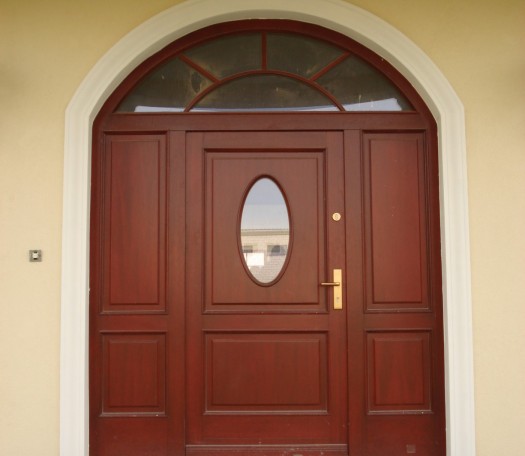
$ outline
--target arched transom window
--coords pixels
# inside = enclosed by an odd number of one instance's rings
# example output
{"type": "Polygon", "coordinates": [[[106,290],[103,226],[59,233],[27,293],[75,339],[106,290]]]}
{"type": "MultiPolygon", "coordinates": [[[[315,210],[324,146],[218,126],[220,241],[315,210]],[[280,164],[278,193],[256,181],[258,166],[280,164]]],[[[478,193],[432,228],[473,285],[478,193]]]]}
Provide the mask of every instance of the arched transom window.
{"type": "Polygon", "coordinates": [[[414,111],[412,105],[396,86],[375,67],[350,51],[332,43],[293,32],[269,31],[244,31],[225,35],[187,47],[173,55],[151,71],[133,87],[117,108],[117,112],[214,112],[259,111],[414,111]]]}

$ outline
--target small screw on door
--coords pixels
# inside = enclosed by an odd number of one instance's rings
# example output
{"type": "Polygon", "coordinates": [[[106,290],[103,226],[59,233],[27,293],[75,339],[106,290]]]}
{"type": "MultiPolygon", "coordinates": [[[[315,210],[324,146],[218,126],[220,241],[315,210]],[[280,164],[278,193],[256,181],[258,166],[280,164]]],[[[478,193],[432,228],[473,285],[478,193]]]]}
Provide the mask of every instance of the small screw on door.
{"type": "Polygon", "coordinates": [[[42,250],[29,250],[29,261],[32,262],[41,262],[42,260],[42,250]]]}
{"type": "Polygon", "coordinates": [[[341,215],[340,213],[336,212],[334,214],[333,212],[332,219],[335,221],[340,221],[342,216],[341,215]]]}

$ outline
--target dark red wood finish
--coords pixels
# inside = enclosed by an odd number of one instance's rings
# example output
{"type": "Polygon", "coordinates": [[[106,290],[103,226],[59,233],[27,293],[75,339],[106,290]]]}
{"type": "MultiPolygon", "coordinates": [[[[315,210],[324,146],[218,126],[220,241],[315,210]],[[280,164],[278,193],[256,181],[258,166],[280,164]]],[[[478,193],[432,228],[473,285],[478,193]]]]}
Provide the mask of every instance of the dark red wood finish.
{"type": "Polygon", "coordinates": [[[349,359],[353,359],[355,368],[349,367],[349,391],[361,391],[349,401],[349,430],[351,454],[380,456],[414,454],[441,456],[445,454],[442,310],[437,158],[434,127],[430,127],[424,131],[371,131],[347,130],[345,134],[346,206],[351,217],[347,218],[348,346],[349,359]],[[406,275],[412,275],[412,281],[406,281],[406,275]]]}
{"type": "Polygon", "coordinates": [[[123,133],[102,134],[94,149],[92,174],[93,178],[91,232],[90,317],[90,452],[97,455],[170,454],[184,443],[184,363],[185,229],[185,207],[184,135],[177,132],[123,133]]]}
{"type": "Polygon", "coordinates": [[[424,135],[420,133],[366,133],[363,137],[363,153],[365,213],[367,257],[367,274],[374,281],[368,281],[367,296],[367,310],[378,310],[397,311],[405,309],[429,309],[427,250],[428,239],[426,214],[427,208],[425,181],[425,172],[424,135]]]}
{"type": "MultiPolygon", "coordinates": [[[[338,445],[340,455],[347,453],[345,313],[331,309],[330,290],[318,285],[330,279],[332,269],[344,266],[344,225],[329,221],[329,212],[343,209],[343,145],[341,132],[313,132],[231,133],[188,134],[187,171],[193,178],[188,194],[188,229],[191,239],[188,245],[188,312],[187,339],[188,443],[195,454],[208,454],[208,445],[289,445],[319,445],[320,450],[338,445]],[[246,273],[238,246],[239,215],[246,192],[259,176],[270,176],[280,185],[290,209],[292,237],[289,262],[280,280],[272,286],[260,286],[246,273]]],[[[244,454],[258,453],[245,449],[244,454]]]]}
{"type": "Polygon", "coordinates": [[[108,272],[103,286],[104,295],[102,311],[106,313],[123,312],[141,312],[148,313],[165,311],[165,281],[166,259],[165,251],[166,239],[166,185],[167,151],[165,135],[138,135],[108,135],[106,139],[104,176],[105,184],[104,216],[107,221],[104,227],[104,267],[108,272]]]}
{"type": "Polygon", "coordinates": [[[435,122],[415,91],[389,65],[349,39],[317,27],[285,21],[250,21],[213,27],[184,38],[142,64],[107,101],[95,123],[93,137],[90,293],[90,452],[92,456],[143,455],[318,455],[351,456],[445,455],[445,414],[437,150],[435,122]],[[115,107],[139,77],[168,57],[175,50],[232,29],[289,29],[328,39],[361,55],[384,72],[408,97],[418,112],[393,113],[203,114],[112,114],[115,107]],[[257,176],[271,175],[281,184],[291,211],[293,235],[290,260],[280,280],[271,287],[259,287],[247,275],[240,258],[235,231],[244,192],[257,176]],[[318,288],[336,266],[344,269],[344,310],[331,310],[331,289],[318,288]],[[343,213],[340,223],[331,220],[333,211],[343,213]]]}

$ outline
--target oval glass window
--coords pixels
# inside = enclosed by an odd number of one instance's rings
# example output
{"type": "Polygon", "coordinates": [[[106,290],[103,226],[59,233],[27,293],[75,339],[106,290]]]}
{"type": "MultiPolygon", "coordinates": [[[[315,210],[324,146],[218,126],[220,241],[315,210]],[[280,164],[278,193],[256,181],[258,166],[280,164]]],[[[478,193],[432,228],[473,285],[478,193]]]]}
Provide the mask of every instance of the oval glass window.
{"type": "Polygon", "coordinates": [[[245,266],[255,280],[263,284],[268,284],[276,280],[284,268],[288,254],[290,242],[290,219],[288,209],[283,194],[275,182],[269,178],[263,177],[254,183],[247,194],[242,211],[240,230],[240,239],[245,266]]]}

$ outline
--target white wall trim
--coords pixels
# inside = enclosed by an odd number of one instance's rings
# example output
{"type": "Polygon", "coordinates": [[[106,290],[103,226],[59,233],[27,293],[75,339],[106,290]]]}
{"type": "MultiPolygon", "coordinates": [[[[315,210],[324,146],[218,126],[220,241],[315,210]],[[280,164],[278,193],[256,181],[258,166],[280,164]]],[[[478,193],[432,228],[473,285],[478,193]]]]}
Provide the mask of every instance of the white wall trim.
{"type": "Polygon", "coordinates": [[[462,103],[442,73],[424,52],[405,36],[381,19],[359,8],[340,0],[189,0],[160,13],[133,30],[108,51],[91,70],[77,90],[66,111],[65,133],[62,268],[60,403],[60,456],[88,456],[88,301],[91,128],[94,118],[104,102],[122,80],[143,60],[177,38],[208,25],[229,20],[256,18],[275,18],[292,19],[321,25],[351,37],[385,58],[401,72],[419,92],[437,120],[439,141],[441,225],[443,270],[447,428],[447,456],[475,456],[473,352],[465,129],[462,103]]]}

